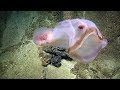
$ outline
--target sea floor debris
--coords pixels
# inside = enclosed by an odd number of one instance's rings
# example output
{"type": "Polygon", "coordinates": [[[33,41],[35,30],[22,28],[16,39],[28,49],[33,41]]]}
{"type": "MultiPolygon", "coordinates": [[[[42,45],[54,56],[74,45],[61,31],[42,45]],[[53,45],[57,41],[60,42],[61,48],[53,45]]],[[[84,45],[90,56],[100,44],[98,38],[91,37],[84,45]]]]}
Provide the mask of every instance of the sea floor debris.
{"type": "Polygon", "coordinates": [[[44,51],[45,51],[45,52],[50,54],[50,59],[49,59],[45,61],[44,62],[43,66],[46,67],[50,64],[56,67],[60,67],[61,65],[61,60],[66,59],[64,60],[71,61],[73,60],[71,59],[73,58],[69,57],[68,53],[67,53],[65,48],[59,47],[54,47],[50,46],[52,47],[48,46],[50,47],[46,47],[42,50],[44,51]]]}

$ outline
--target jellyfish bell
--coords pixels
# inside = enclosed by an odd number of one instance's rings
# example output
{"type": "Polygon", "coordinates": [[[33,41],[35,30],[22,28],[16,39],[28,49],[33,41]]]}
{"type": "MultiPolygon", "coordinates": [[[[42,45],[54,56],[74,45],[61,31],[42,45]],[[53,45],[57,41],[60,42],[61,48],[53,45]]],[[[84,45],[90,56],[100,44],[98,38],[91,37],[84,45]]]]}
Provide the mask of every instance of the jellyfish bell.
{"type": "Polygon", "coordinates": [[[33,36],[33,40],[36,45],[44,46],[51,45],[49,46],[61,47],[65,48],[68,53],[69,54],[71,58],[73,58],[78,61],[81,62],[89,62],[95,59],[98,54],[102,48],[104,48],[107,44],[107,40],[103,38],[103,37],[100,31],[97,27],[96,24],[89,20],[84,19],[80,19],[76,18],[78,19],[72,19],[64,20],[58,23],[55,28],[51,29],[52,28],[41,28],[37,30],[35,30],[33,36]]]}
{"type": "Polygon", "coordinates": [[[102,48],[104,48],[107,44],[107,40],[102,38],[98,35],[97,29],[94,27],[92,28],[88,28],[85,33],[85,34],[80,35],[83,36],[77,41],[76,42],[73,47],[68,48],[68,52],[71,57],[79,62],[86,63],[93,61],[96,57],[102,48]]]}

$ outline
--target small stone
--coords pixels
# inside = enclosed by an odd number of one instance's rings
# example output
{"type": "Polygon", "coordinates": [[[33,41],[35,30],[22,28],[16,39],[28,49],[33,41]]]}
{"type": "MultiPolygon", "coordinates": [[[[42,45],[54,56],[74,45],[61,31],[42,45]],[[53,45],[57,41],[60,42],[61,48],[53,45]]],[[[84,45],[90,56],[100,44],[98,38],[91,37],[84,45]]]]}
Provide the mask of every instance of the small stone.
{"type": "MultiPolygon", "coordinates": [[[[66,50],[65,48],[61,48],[61,47],[45,47],[43,50],[43,51],[45,51],[46,53],[48,53],[52,56],[49,61],[49,59],[47,63],[48,63],[47,65],[50,64],[56,67],[60,67],[61,66],[61,61],[62,59],[66,59],[67,61],[72,61],[72,58],[69,57],[68,53],[65,51],[66,50]],[[49,63],[48,62],[49,62],[49,63]]],[[[46,66],[46,65],[45,66],[46,66]]]]}
{"type": "Polygon", "coordinates": [[[61,65],[61,63],[58,63],[53,65],[56,67],[60,67],[61,65]]]}
{"type": "Polygon", "coordinates": [[[60,61],[61,63],[61,56],[53,56],[50,60],[50,62],[53,66],[57,67],[61,66],[60,61]]]}

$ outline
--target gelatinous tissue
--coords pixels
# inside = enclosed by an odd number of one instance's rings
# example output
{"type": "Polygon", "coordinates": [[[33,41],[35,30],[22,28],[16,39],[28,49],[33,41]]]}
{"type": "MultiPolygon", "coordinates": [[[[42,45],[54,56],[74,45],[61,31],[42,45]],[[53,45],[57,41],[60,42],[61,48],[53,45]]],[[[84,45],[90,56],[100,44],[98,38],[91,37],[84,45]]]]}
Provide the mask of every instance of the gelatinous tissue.
{"type": "Polygon", "coordinates": [[[64,20],[58,23],[55,27],[56,28],[43,28],[43,27],[39,29],[35,30],[35,31],[33,35],[33,40],[36,45],[44,46],[48,46],[48,45],[57,47],[61,47],[66,48],[66,50],[70,56],[71,57],[76,60],[80,62],[82,62],[86,63],[91,61],[94,60],[102,48],[103,49],[107,44],[107,39],[104,39],[100,31],[96,25],[96,24],[89,20],[85,19],[81,19],[77,18],[78,19],[72,19],[64,20]]]}

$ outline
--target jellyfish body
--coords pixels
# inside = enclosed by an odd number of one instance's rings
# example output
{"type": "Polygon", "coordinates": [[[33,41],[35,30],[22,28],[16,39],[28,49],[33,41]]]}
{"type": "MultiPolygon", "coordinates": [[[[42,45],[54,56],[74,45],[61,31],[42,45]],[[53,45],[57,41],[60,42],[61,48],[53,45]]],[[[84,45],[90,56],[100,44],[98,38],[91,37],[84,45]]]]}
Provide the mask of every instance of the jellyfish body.
{"type": "Polygon", "coordinates": [[[61,47],[66,48],[67,51],[72,58],[80,62],[89,62],[95,59],[98,54],[102,48],[104,48],[107,44],[107,40],[103,38],[101,33],[97,27],[96,24],[89,20],[84,19],[80,19],[76,18],[78,19],[65,20],[58,23],[54,29],[42,28],[39,30],[35,31],[34,35],[33,36],[33,42],[34,40],[35,44],[45,46],[47,45],[61,47]]]}
{"type": "Polygon", "coordinates": [[[49,42],[50,44],[53,39],[52,32],[53,29],[49,28],[42,27],[42,28],[37,29],[34,31],[33,38],[33,42],[37,45],[44,46],[48,44],[49,42]]]}

